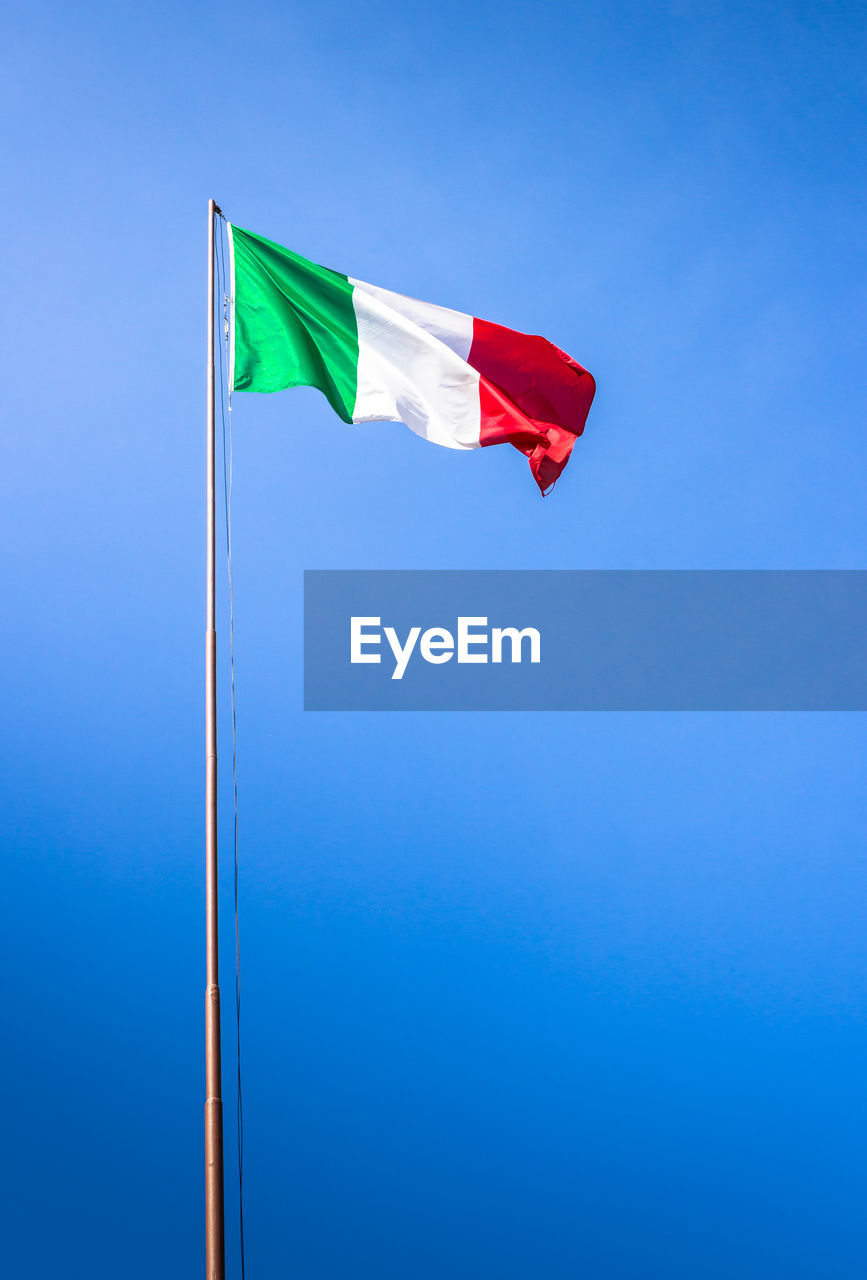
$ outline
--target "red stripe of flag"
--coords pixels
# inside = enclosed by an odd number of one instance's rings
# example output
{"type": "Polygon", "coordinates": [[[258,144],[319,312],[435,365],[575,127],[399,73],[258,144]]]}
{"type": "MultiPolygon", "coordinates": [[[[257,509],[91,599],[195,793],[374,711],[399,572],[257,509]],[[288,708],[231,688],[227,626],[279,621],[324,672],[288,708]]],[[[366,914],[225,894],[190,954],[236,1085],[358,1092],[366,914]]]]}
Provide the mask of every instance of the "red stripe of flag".
{"type": "Polygon", "coordinates": [[[509,442],[528,457],[533,475],[543,494],[548,493],[568,461],[575,440],[582,434],[596,388],[592,375],[562,350],[540,336],[527,335],[474,317],[472,344],[467,362],[480,373],[481,446],[509,442]]]}

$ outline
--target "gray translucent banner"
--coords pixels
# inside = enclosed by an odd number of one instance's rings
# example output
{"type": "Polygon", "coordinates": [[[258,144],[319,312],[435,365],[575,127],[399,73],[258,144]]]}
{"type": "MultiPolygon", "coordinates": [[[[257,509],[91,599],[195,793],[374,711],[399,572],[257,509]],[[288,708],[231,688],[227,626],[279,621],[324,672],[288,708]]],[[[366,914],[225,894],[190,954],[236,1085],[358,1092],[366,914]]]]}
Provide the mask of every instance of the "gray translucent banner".
{"type": "Polygon", "coordinates": [[[626,710],[779,711],[864,710],[867,706],[867,571],[308,571],[305,575],[305,708],[309,710],[626,710]]]}

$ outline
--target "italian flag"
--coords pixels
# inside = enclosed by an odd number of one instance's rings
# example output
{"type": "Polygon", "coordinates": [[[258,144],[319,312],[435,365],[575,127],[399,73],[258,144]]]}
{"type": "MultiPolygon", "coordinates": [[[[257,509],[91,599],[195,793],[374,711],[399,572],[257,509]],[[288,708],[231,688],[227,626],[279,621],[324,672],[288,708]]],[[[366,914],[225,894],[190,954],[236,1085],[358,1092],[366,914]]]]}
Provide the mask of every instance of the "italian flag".
{"type": "Polygon", "coordinates": [[[431,442],[461,451],[509,442],[528,457],[532,473],[543,494],[549,491],[567,463],[576,438],[581,435],[595,391],[594,378],[572,358],[542,337],[526,335],[457,311],[413,299],[322,267],[256,234],[228,224],[232,280],[230,384],[235,391],[271,392],[300,385],[318,387],[344,422],[400,421],[431,442]]]}

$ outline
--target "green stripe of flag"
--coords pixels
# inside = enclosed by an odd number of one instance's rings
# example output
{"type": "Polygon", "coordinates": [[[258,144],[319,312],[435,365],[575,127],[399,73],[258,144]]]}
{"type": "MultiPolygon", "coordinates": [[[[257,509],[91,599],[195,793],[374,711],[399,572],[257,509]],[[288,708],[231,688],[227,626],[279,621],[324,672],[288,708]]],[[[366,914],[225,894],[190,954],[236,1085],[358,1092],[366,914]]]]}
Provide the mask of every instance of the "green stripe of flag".
{"type": "Polygon", "coordinates": [[[356,399],[358,356],[358,328],[352,300],[353,288],[346,276],[314,263],[262,237],[232,225],[234,261],[234,390],[271,392],[297,386],[314,386],[323,392],[338,415],[350,424],[356,399]]]}

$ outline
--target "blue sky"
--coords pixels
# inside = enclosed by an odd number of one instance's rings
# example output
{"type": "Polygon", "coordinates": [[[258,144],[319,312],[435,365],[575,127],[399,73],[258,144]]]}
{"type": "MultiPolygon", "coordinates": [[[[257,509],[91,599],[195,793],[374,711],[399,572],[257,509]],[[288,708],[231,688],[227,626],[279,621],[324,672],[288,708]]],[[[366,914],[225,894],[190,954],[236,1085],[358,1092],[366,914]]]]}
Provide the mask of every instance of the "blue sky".
{"type": "MultiPolygon", "coordinates": [[[[346,428],[313,390],[235,401],[235,517],[249,1276],[525,1278],[850,1277],[864,1269],[865,729],[860,715],[304,715],[301,710],[301,573],[306,568],[864,568],[865,23],[863,6],[803,4],[371,4],[64,6],[37,2],[5,11],[4,348],[6,352],[2,451],[4,979],[2,1246],[5,1270],[20,1277],[202,1274],[202,388],[205,207],[213,194],[233,220],[353,275],[551,338],[593,371],[600,385],[587,430],[553,496],[540,500],[524,459],[508,448],[463,455],[432,448],[395,423],[346,428]]],[[[231,1159],[228,1183],[230,1275],[239,1274],[231,1159]]],[[[230,1009],[232,933],[225,910],[224,987],[230,1009]]],[[[231,1019],[227,1016],[226,1107],[231,1117],[231,1019]]],[[[220,751],[229,761],[224,683],[220,751]]]]}

